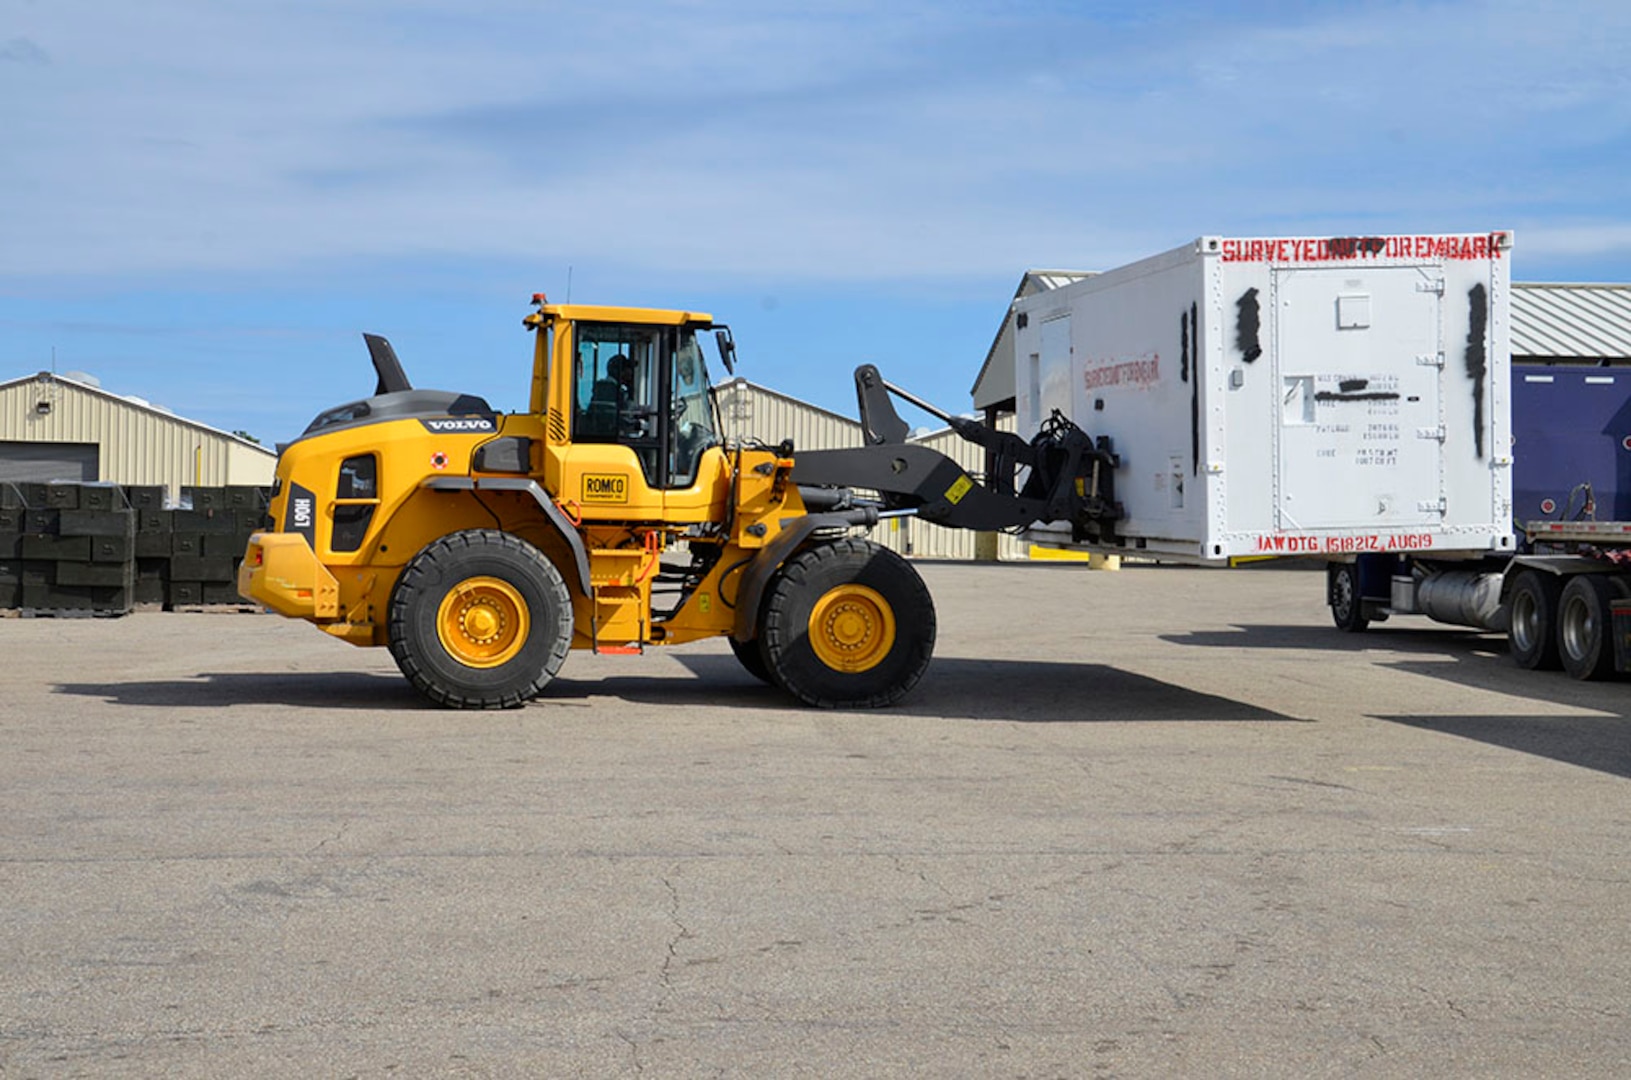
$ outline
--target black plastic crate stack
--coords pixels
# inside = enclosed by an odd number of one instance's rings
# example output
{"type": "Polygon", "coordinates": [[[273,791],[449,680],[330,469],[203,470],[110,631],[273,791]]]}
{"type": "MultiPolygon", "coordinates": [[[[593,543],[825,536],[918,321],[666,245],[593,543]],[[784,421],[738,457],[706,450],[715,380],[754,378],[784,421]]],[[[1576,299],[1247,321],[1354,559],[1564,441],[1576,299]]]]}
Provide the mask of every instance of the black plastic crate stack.
{"type": "Polygon", "coordinates": [[[21,483],[7,486],[0,498],[12,505],[0,511],[0,558],[16,569],[10,573],[0,572],[0,601],[25,613],[56,615],[117,615],[130,611],[134,603],[134,513],[130,511],[118,486],[108,484],[21,483]]]}
{"type": "Polygon", "coordinates": [[[122,614],[140,606],[184,607],[243,604],[235,580],[250,533],[268,527],[269,491],[254,486],[184,487],[181,494],[188,509],[166,508],[166,489],[161,486],[117,486],[110,484],[0,483],[0,607],[36,614],[122,614]]]}
{"type": "Polygon", "coordinates": [[[145,607],[165,604],[171,543],[170,517],[165,508],[166,489],[162,486],[125,486],[124,491],[126,499],[135,516],[134,552],[135,556],[135,603],[145,607]]]}
{"type": "Polygon", "coordinates": [[[185,485],[181,490],[181,501],[192,508],[169,511],[171,548],[168,568],[166,603],[170,607],[245,603],[237,592],[236,578],[250,535],[265,526],[269,495],[264,489],[251,486],[206,487],[185,485]]]}
{"type": "Polygon", "coordinates": [[[20,606],[23,574],[20,560],[21,538],[26,516],[26,505],[19,485],[0,481],[0,609],[15,609],[20,606]]]}

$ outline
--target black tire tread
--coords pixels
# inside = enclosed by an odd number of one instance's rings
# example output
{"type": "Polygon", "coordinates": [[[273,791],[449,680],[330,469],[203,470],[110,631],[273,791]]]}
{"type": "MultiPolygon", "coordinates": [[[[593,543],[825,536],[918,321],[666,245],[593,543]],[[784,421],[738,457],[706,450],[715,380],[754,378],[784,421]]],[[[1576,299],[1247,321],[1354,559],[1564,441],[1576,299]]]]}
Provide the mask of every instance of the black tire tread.
{"type": "Polygon", "coordinates": [[[449,534],[429,544],[407,564],[393,591],[388,611],[389,648],[401,671],[416,691],[437,705],[459,709],[492,709],[517,708],[538,695],[558,672],[570,650],[572,635],[571,598],[561,574],[541,551],[523,539],[501,530],[475,529],[449,534]],[[536,584],[542,587],[562,616],[541,668],[528,681],[513,688],[489,693],[463,692],[442,683],[424,664],[406,628],[414,605],[421,601],[428,588],[425,579],[436,565],[456,567],[484,548],[505,552],[537,570],[536,584]]]}
{"type": "Polygon", "coordinates": [[[1359,571],[1357,563],[1331,563],[1328,569],[1327,590],[1328,602],[1333,622],[1337,629],[1347,633],[1359,633],[1366,630],[1370,621],[1364,614],[1364,603],[1359,584],[1359,571]],[[1341,611],[1336,601],[1337,581],[1340,575],[1348,577],[1352,607],[1346,614],[1341,611]]]}
{"type": "Polygon", "coordinates": [[[932,658],[936,627],[932,596],[916,571],[903,557],[869,540],[851,537],[806,548],[789,558],[773,580],[766,599],[761,629],[764,656],[775,684],[806,704],[823,708],[878,708],[894,704],[913,689],[926,670],[932,658]],[[796,635],[803,630],[792,611],[810,591],[812,579],[840,570],[845,561],[867,566],[879,558],[890,564],[892,585],[904,590],[901,597],[918,609],[912,626],[894,599],[897,634],[895,648],[883,664],[891,664],[897,651],[904,648],[899,674],[889,685],[856,694],[845,694],[794,673],[787,662],[788,651],[796,647],[796,635]]]}
{"type": "Polygon", "coordinates": [[[1598,574],[1581,574],[1571,578],[1562,591],[1558,609],[1559,656],[1564,669],[1574,680],[1593,681],[1609,678],[1615,673],[1612,616],[1613,591],[1608,581],[1598,574]],[[1579,595],[1593,610],[1596,633],[1588,656],[1575,657],[1563,641],[1563,623],[1572,595],[1579,595]]]}
{"type": "Polygon", "coordinates": [[[1509,651],[1518,666],[1527,670],[1557,670],[1562,666],[1558,641],[1557,622],[1559,611],[1559,602],[1563,586],[1561,580],[1554,574],[1532,569],[1522,571],[1513,586],[1514,596],[1518,591],[1532,592],[1540,614],[1540,630],[1534,648],[1526,650],[1520,648],[1508,632],[1509,651]]]}

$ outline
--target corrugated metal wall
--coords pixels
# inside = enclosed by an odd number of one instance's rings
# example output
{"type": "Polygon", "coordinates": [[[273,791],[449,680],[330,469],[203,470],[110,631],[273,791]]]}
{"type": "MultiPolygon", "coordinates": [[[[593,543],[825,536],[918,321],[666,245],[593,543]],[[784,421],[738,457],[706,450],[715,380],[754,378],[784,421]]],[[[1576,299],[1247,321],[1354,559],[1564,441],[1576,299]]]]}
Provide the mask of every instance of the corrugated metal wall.
{"type": "Polygon", "coordinates": [[[0,386],[0,441],[95,443],[100,446],[99,480],[131,485],[165,485],[177,496],[182,485],[222,486],[227,484],[268,485],[272,481],[276,456],[228,435],[76,383],[48,376],[0,386]],[[40,411],[40,402],[49,403],[49,411],[40,411]]]}
{"type": "Polygon", "coordinates": [[[791,438],[796,450],[819,450],[861,445],[860,424],[856,421],[738,378],[715,388],[725,434],[728,438],[760,440],[772,445],[791,438]]]}
{"type": "MultiPolygon", "coordinates": [[[[730,438],[755,439],[772,444],[791,437],[796,451],[831,449],[862,446],[860,422],[828,411],[738,378],[715,388],[725,433],[730,438]]],[[[914,519],[895,519],[873,528],[869,538],[904,555],[926,558],[971,560],[976,557],[976,532],[949,529],[914,519]]],[[[953,458],[968,472],[979,478],[984,470],[984,451],[946,428],[917,440],[953,458]]],[[[998,557],[1005,560],[1027,558],[1028,547],[1016,537],[1004,534],[998,536],[998,557]]],[[[1012,430],[1013,416],[1005,417],[1006,429],[1012,430]]]]}

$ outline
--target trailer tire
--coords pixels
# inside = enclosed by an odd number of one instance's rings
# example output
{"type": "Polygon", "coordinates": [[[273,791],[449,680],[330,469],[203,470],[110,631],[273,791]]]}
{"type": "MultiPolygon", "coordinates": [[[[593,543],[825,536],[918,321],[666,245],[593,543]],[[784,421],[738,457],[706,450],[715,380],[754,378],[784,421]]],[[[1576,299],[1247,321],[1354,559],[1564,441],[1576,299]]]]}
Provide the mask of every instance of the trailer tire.
{"type": "Polygon", "coordinates": [[[1328,563],[1327,584],[1328,602],[1334,624],[1339,630],[1350,633],[1363,632],[1368,626],[1370,620],[1365,616],[1359,581],[1359,568],[1357,563],[1328,563]]]}
{"type": "Polygon", "coordinates": [[[1608,581],[1600,574],[1581,574],[1572,577],[1562,590],[1558,608],[1557,629],[1558,650],[1564,669],[1571,677],[1581,680],[1605,679],[1614,673],[1614,646],[1612,632],[1612,590],[1608,581]]]}
{"type": "Polygon", "coordinates": [[[760,638],[767,667],[777,685],[808,705],[831,708],[874,708],[892,704],[907,694],[923,676],[932,656],[937,626],[932,598],[916,570],[901,556],[870,541],[851,538],[812,547],[791,557],[772,580],[765,604],[760,638]]]}
{"type": "Polygon", "coordinates": [[[518,707],[537,695],[558,672],[572,643],[572,602],[561,573],[540,550],[515,535],[495,530],[468,530],[444,536],[423,548],[405,567],[391,596],[387,626],[391,652],[413,688],[433,703],[452,708],[494,709],[518,707]]]}
{"type": "Polygon", "coordinates": [[[732,650],[737,659],[748,674],[768,685],[775,685],[764,657],[762,647],[762,639],[756,638],[744,643],[733,638],[728,638],[732,650]]]}
{"type": "Polygon", "coordinates": [[[1528,670],[1554,670],[1560,667],[1557,622],[1562,584],[1555,574],[1534,570],[1524,570],[1517,576],[1508,600],[1509,614],[1508,640],[1510,652],[1515,663],[1528,670]]]}

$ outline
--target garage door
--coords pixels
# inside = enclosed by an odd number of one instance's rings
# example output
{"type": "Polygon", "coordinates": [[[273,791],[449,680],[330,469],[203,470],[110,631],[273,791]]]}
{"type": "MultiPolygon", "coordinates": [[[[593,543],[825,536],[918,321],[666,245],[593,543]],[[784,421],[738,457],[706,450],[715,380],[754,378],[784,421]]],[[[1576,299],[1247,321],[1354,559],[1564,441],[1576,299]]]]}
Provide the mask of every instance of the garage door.
{"type": "Polygon", "coordinates": [[[0,441],[0,481],[95,481],[99,479],[98,470],[99,453],[97,444],[0,441]]]}

